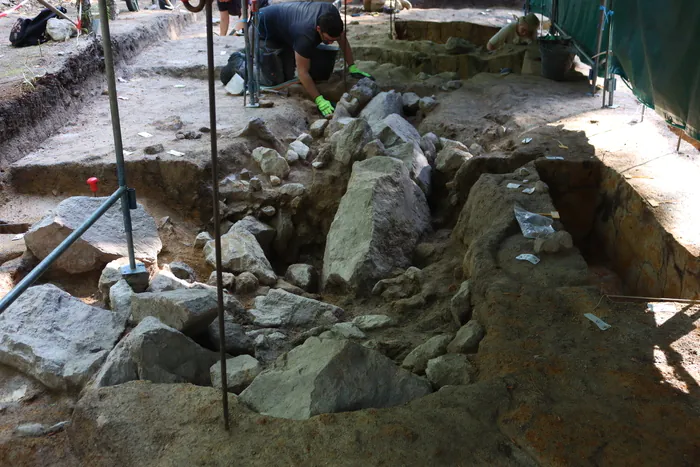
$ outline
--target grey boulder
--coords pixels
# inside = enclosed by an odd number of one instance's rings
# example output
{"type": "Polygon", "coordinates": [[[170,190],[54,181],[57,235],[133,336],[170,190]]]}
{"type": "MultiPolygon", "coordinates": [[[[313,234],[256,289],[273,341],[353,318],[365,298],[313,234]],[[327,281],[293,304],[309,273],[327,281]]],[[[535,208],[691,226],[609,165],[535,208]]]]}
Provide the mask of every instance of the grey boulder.
{"type": "Polygon", "coordinates": [[[448,344],[452,341],[452,335],[439,335],[431,338],[411,351],[405,358],[401,366],[416,373],[421,374],[425,371],[428,361],[446,353],[448,344]]]}
{"type": "Polygon", "coordinates": [[[425,195],[411,179],[404,165],[398,160],[386,157],[378,157],[355,163],[346,193],[342,198],[328,235],[324,255],[322,279],[324,286],[332,285],[370,291],[377,281],[389,276],[393,269],[409,267],[414,247],[418,240],[430,227],[430,214],[425,195]]]}
{"type": "Polygon", "coordinates": [[[391,360],[377,352],[347,340],[311,338],[302,345],[291,350],[284,359],[278,360],[273,367],[261,373],[241,395],[241,400],[260,413],[276,417],[291,419],[305,419],[318,414],[397,406],[430,393],[432,389],[427,381],[397,367],[391,360]]]}
{"type": "MultiPolygon", "coordinates": [[[[124,230],[121,206],[117,203],[109,209],[70,247],[54,262],[53,267],[71,274],[81,273],[98,269],[113,260],[128,256],[126,237],[124,230]]],[[[64,240],[107,200],[107,198],[78,196],[69,198],[61,202],[53,212],[31,227],[23,237],[28,248],[38,259],[43,259],[64,240]]],[[[148,265],[155,263],[162,246],[154,219],[144,209],[140,203],[135,210],[131,210],[132,227],[134,232],[134,256],[148,265]]]]}
{"type": "Polygon", "coordinates": [[[388,316],[384,315],[363,315],[357,317],[353,319],[352,323],[356,325],[360,329],[364,331],[368,331],[393,326],[396,324],[394,319],[388,316]]]}
{"type": "Polygon", "coordinates": [[[52,285],[47,284],[28,288],[0,317],[0,363],[14,368],[36,379],[51,389],[62,390],[80,390],[95,373],[114,346],[125,327],[110,311],[90,306],[52,285]]]}
{"type": "Polygon", "coordinates": [[[216,317],[218,312],[217,297],[215,290],[209,289],[197,289],[193,288],[162,292],[138,294],[132,297],[131,310],[134,320],[139,323],[149,316],[157,318],[166,325],[186,334],[194,336],[206,330],[209,325],[216,317]]]}
{"type": "Polygon", "coordinates": [[[181,383],[188,382],[200,385],[209,385],[211,381],[209,370],[212,364],[218,360],[218,354],[203,348],[183,334],[152,317],[147,317],[120,342],[109,355],[105,363],[95,377],[93,384],[96,387],[112,386],[135,380],[147,380],[157,383],[181,383]]]}
{"type": "Polygon", "coordinates": [[[167,267],[155,273],[157,274],[152,278],[147,290],[149,292],[162,292],[174,290],[185,289],[191,287],[191,284],[185,280],[177,278],[167,267]]]}
{"type": "MultiPolygon", "coordinates": [[[[149,274],[147,270],[139,273],[123,276],[121,267],[129,265],[129,258],[119,258],[108,263],[102,271],[98,284],[98,289],[106,304],[109,304],[109,292],[112,286],[124,278],[128,281],[134,291],[138,293],[143,292],[148,288],[149,282],[149,274]]],[[[136,265],[144,265],[139,260],[136,265]]]]}
{"type": "MultiPolygon", "coordinates": [[[[277,278],[259,243],[253,234],[240,226],[234,225],[229,232],[221,236],[222,254],[222,265],[225,270],[235,273],[250,272],[254,274],[263,285],[274,285],[277,278]]],[[[210,241],[204,248],[206,259],[209,264],[216,267],[215,254],[215,241],[210,241]]]]}
{"type": "Polygon", "coordinates": [[[196,274],[194,270],[188,265],[186,263],[177,261],[169,264],[169,268],[172,274],[177,278],[191,283],[196,280],[196,274]]]}
{"type": "MultiPolygon", "coordinates": [[[[252,354],[254,351],[253,341],[245,332],[242,326],[234,322],[233,317],[227,313],[224,316],[224,344],[226,353],[236,356],[243,354],[252,354]]],[[[209,338],[213,346],[216,350],[220,349],[219,324],[217,318],[208,326],[208,332],[209,338]]]]}
{"type": "MultiPolygon", "coordinates": [[[[257,375],[262,371],[262,367],[259,361],[253,357],[248,355],[243,355],[232,358],[226,360],[227,391],[238,394],[248,387],[257,375]]],[[[221,363],[219,362],[211,366],[210,371],[212,386],[216,388],[221,388],[222,384],[221,371],[221,363]]]]}
{"type": "Polygon", "coordinates": [[[349,165],[361,158],[363,148],[372,139],[372,132],[367,122],[361,119],[353,119],[332,137],[334,149],[334,159],[342,164],[349,165]]]}
{"type": "Polygon", "coordinates": [[[307,292],[315,292],[318,285],[318,274],[316,270],[313,266],[306,264],[293,264],[288,267],[284,278],[290,283],[302,289],[307,292]]]}
{"type": "Polygon", "coordinates": [[[360,113],[360,118],[365,119],[370,126],[374,126],[376,123],[380,122],[390,115],[395,114],[403,115],[403,103],[401,94],[392,90],[387,92],[381,92],[374,97],[360,113]]]}
{"type": "Polygon", "coordinates": [[[418,131],[406,120],[401,115],[395,114],[391,114],[381,121],[372,126],[373,133],[384,145],[387,148],[403,143],[413,143],[420,144],[421,137],[418,131]]]}
{"type": "Polygon", "coordinates": [[[255,298],[255,308],[248,311],[257,326],[268,327],[311,327],[319,325],[336,323],[343,315],[343,310],[333,305],[297,295],[278,289],[273,289],[265,296],[255,298]]]}
{"type": "Polygon", "coordinates": [[[482,326],[475,320],[470,320],[469,322],[460,328],[455,337],[448,345],[447,350],[450,353],[476,353],[480,342],[483,339],[485,332],[482,326]]]}
{"type": "Polygon", "coordinates": [[[406,167],[412,180],[417,184],[426,195],[430,195],[431,179],[431,173],[432,169],[428,161],[420,147],[419,143],[415,142],[402,143],[390,148],[386,151],[386,155],[401,160],[406,167]]]}
{"type": "Polygon", "coordinates": [[[469,281],[464,281],[460,286],[460,288],[451,300],[450,304],[451,314],[455,323],[459,326],[466,324],[471,318],[472,313],[471,304],[471,290],[469,281]]]}
{"type": "Polygon", "coordinates": [[[263,173],[267,175],[271,175],[279,177],[281,179],[285,178],[289,174],[290,170],[287,160],[279,154],[276,150],[262,147],[259,147],[253,150],[252,155],[253,159],[258,163],[263,173]]]}
{"type": "Polygon", "coordinates": [[[465,355],[457,354],[446,354],[430,360],[427,365],[425,372],[428,379],[436,389],[449,385],[466,385],[472,382],[471,375],[475,373],[475,369],[465,355]]]}
{"type": "Polygon", "coordinates": [[[241,228],[251,233],[256,239],[265,252],[267,251],[275,237],[276,231],[274,228],[254,217],[249,215],[238,221],[232,226],[237,229],[241,228]]]}

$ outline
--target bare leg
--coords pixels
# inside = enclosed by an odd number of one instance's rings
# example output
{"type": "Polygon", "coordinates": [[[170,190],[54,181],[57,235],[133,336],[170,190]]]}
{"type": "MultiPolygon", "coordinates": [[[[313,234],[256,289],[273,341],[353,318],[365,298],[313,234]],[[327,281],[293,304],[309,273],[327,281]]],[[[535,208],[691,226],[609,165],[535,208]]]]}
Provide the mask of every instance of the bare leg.
{"type": "Polygon", "coordinates": [[[220,11],[220,34],[221,38],[226,36],[228,32],[229,22],[229,13],[226,11],[220,11]]]}

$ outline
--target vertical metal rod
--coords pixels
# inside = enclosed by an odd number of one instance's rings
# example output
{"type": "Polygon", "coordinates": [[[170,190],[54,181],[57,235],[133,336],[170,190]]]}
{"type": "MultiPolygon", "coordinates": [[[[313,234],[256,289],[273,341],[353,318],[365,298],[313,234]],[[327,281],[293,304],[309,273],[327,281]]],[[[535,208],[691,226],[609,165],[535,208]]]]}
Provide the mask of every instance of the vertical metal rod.
{"type": "Polygon", "coordinates": [[[679,129],[678,143],[677,141],[677,144],[676,153],[679,153],[680,151],[680,147],[682,139],[682,132],[681,134],[679,129]]]}
{"type": "Polygon", "coordinates": [[[212,18],[213,0],[207,0],[206,7],[206,21],[207,43],[209,102],[210,110],[212,181],[215,241],[215,254],[217,293],[218,316],[220,347],[220,361],[224,423],[225,429],[229,430],[228,398],[226,364],[224,313],[221,247],[221,231],[219,215],[218,161],[216,114],[215,91],[215,71],[213,37],[213,23],[212,18]]]}
{"type": "MultiPolygon", "coordinates": [[[[117,173],[119,186],[126,188],[127,184],[125,171],[122,139],[115,76],[108,15],[106,1],[99,1],[99,6],[102,35],[102,42],[105,61],[105,74],[107,82],[110,106],[111,119],[115,148],[117,173]]],[[[131,271],[136,270],[131,219],[128,198],[128,192],[124,189],[121,199],[121,203],[125,233],[126,235],[129,264],[131,271]]]]}
{"type": "Polygon", "coordinates": [[[597,42],[593,72],[592,81],[591,95],[595,96],[599,66],[600,61],[600,57],[602,45],[602,41],[604,29],[605,15],[605,11],[607,11],[608,4],[608,0],[604,0],[604,5],[605,10],[600,10],[600,15],[598,27],[598,33],[597,42]]]}
{"type": "Polygon", "coordinates": [[[609,75],[611,59],[611,53],[610,49],[611,45],[610,39],[611,40],[610,32],[612,28],[611,26],[608,30],[608,43],[606,57],[606,61],[604,77],[604,83],[602,93],[602,108],[606,108],[606,93],[608,92],[609,82],[609,75]]]}
{"type": "Polygon", "coordinates": [[[640,123],[643,122],[645,113],[646,106],[642,103],[642,110],[641,114],[640,123]]]}
{"type": "Polygon", "coordinates": [[[256,106],[259,106],[260,90],[260,65],[261,61],[259,43],[259,10],[256,3],[256,7],[253,12],[254,20],[254,41],[253,45],[254,49],[254,62],[253,66],[255,71],[254,93],[255,102],[254,102],[256,106]]]}
{"type": "Polygon", "coordinates": [[[614,95],[616,79],[613,70],[613,62],[614,54],[612,42],[613,42],[614,26],[614,15],[610,17],[610,21],[609,44],[608,46],[609,52],[607,56],[608,61],[607,63],[609,70],[609,76],[608,103],[608,107],[612,107],[614,100],[614,95]]]}
{"type": "MultiPolygon", "coordinates": [[[[346,92],[348,91],[347,80],[347,60],[344,53],[343,58],[344,62],[343,71],[343,75],[344,91],[346,92]]],[[[348,39],[347,22],[347,0],[342,0],[344,5],[344,32],[346,39],[346,44],[348,39]]],[[[345,50],[343,48],[343,53],[345,50]]]]}
{"type": "Polygon", "coordinates": [[[242,4],[242,17],[245,21],[244,26],[244,39],[245,43],[246,65],[246,76],[244,80],[243,101],[243,106],[246,107],[247,96],[248,88],[248,76],[250,72],[249,62],[248,58],[250,51],[249,28],[248,0],[241,0],[242,4]]]}

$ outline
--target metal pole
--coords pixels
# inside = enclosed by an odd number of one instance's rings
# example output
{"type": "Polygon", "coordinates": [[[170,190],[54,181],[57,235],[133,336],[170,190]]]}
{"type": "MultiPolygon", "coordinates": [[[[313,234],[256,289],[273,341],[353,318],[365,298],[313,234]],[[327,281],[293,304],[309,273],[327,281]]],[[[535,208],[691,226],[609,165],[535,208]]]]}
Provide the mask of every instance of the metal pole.
{"type": "Polygon", "coordinates": [[[117,174],[119,186],[123,189],[121,202],[125,232],[126,236],[129,261],[129,265],[131,272],[136,272],[136,265],[134,253],[133,237],[126,178],[122,141],[115,75],[108,15],[106,1],[99,1],[99,5],[103,50],[105,61],[105,72],[108,88],[111,118],[115,149],[117,174]]]}
{"type": "Polygon", "coordinates": [[[215,240],[215,252],[217,295],[220,348],[220,361],[224,423],[225,430],[229,431],[228,395],[227,384],[224,317],[224,306],[221,249],[221,233],[219,213],[218,162],[215,96],[215,71],[213,37],[213,23],[212,18],[213,0],[208,0],[206,4],[206,22],[207,44],[208,74],[209,101],[211,136],[211,151],[213,200],[215,240]]]}
{"type": "Polygon", "coordinates": [[[119,187],[98,209],[65,239],[43,260],[21,281],[0,301],[0,313],[4,312],[24,291],[28,288],[78,239],[110,208],[118,201],[126,191],[126,187],[119,187]]]}
{"type": "Polygon", "coordinates": [[[607,56],[607,63],[609,70],[608,97],[609,95],[608,107],[612,107],[613,105],[616,80],[615,76],[613,72],[613,61],[614,53],[612,44],[613,40],[614,26],[614,14],[610,19],[610,25],[609,42],[608,46],[609,52],[607,56]]]}
{"type": "Polygon", "coordinates": [[[249,29],[248,4],[248,0],[241,0],[242,4],[242,16],[245,20],[244,27],[245,52],[246,54],[246,76],[244,81],[243,102],[244,107],[246,107],[247,94],[248,90],[248,76],[251,69],[249,65],[250,60],[249,59],[250,48],[249,29]]]}
{"type": "MultiPolygon", "coordinates": [[[[344,91],[346,92],[348,91],[347,80],[347,59],[344,52],[343,56],[344,60],[343,75],[344,91]]],[[[344,4],[344,32],[346,39],[346,45],[347,43],[348,32],[347,29],[347,0],[342,0],[344,4]]],[[[345,47],[342,51],[345,52],[345,47]]]]}
{"type": "Polygon", "coordinates": [[[591,95],[594,96],[596,89],[599,66],[602,43],[603,34],[605,21],[605,13],[607,10],[608,4],[608,0],[604,0],[604,10],[600,10],[600,17],[598,27],[598,33],[595,60],[593,68],[592,84],[591,95]]]}
{"type": "Polygon", "coordinates": [[[679,129],[679,133],[677,145],[676,152],[679,153],[681,143],[682,139],[682,132],[681,134],[679,129]]]}
{"type": "Polygon", "coordinates": [[[642,110],[641,114],[640,123],[643,122],[644,118],[644,116],[646,107],[642,102],[642,110]]]}

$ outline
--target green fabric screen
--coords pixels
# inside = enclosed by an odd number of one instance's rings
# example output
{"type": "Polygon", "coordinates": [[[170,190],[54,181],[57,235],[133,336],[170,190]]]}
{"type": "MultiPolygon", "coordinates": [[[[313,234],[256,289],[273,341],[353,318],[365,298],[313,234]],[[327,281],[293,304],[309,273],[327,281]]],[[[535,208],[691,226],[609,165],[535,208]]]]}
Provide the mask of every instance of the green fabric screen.
{"type": "MultiPolygon", "coordinates": [[[[615,71],[629,83],[636,97],[644,104],[654,109],[669,122],[683,129],[693,138],[700,140],[700,0],[676,0],[672,2],[653,0],[611,0],[614,21],[613,40],[614,63],[615,71]]],[[[552,2],[557,1],[557,24],[590,56],[595,55],[600,0],[530,0],[531,11],[552,16],[552,2]]],[[[606,48],[608,22],[602,50],[606,48]]]]}

